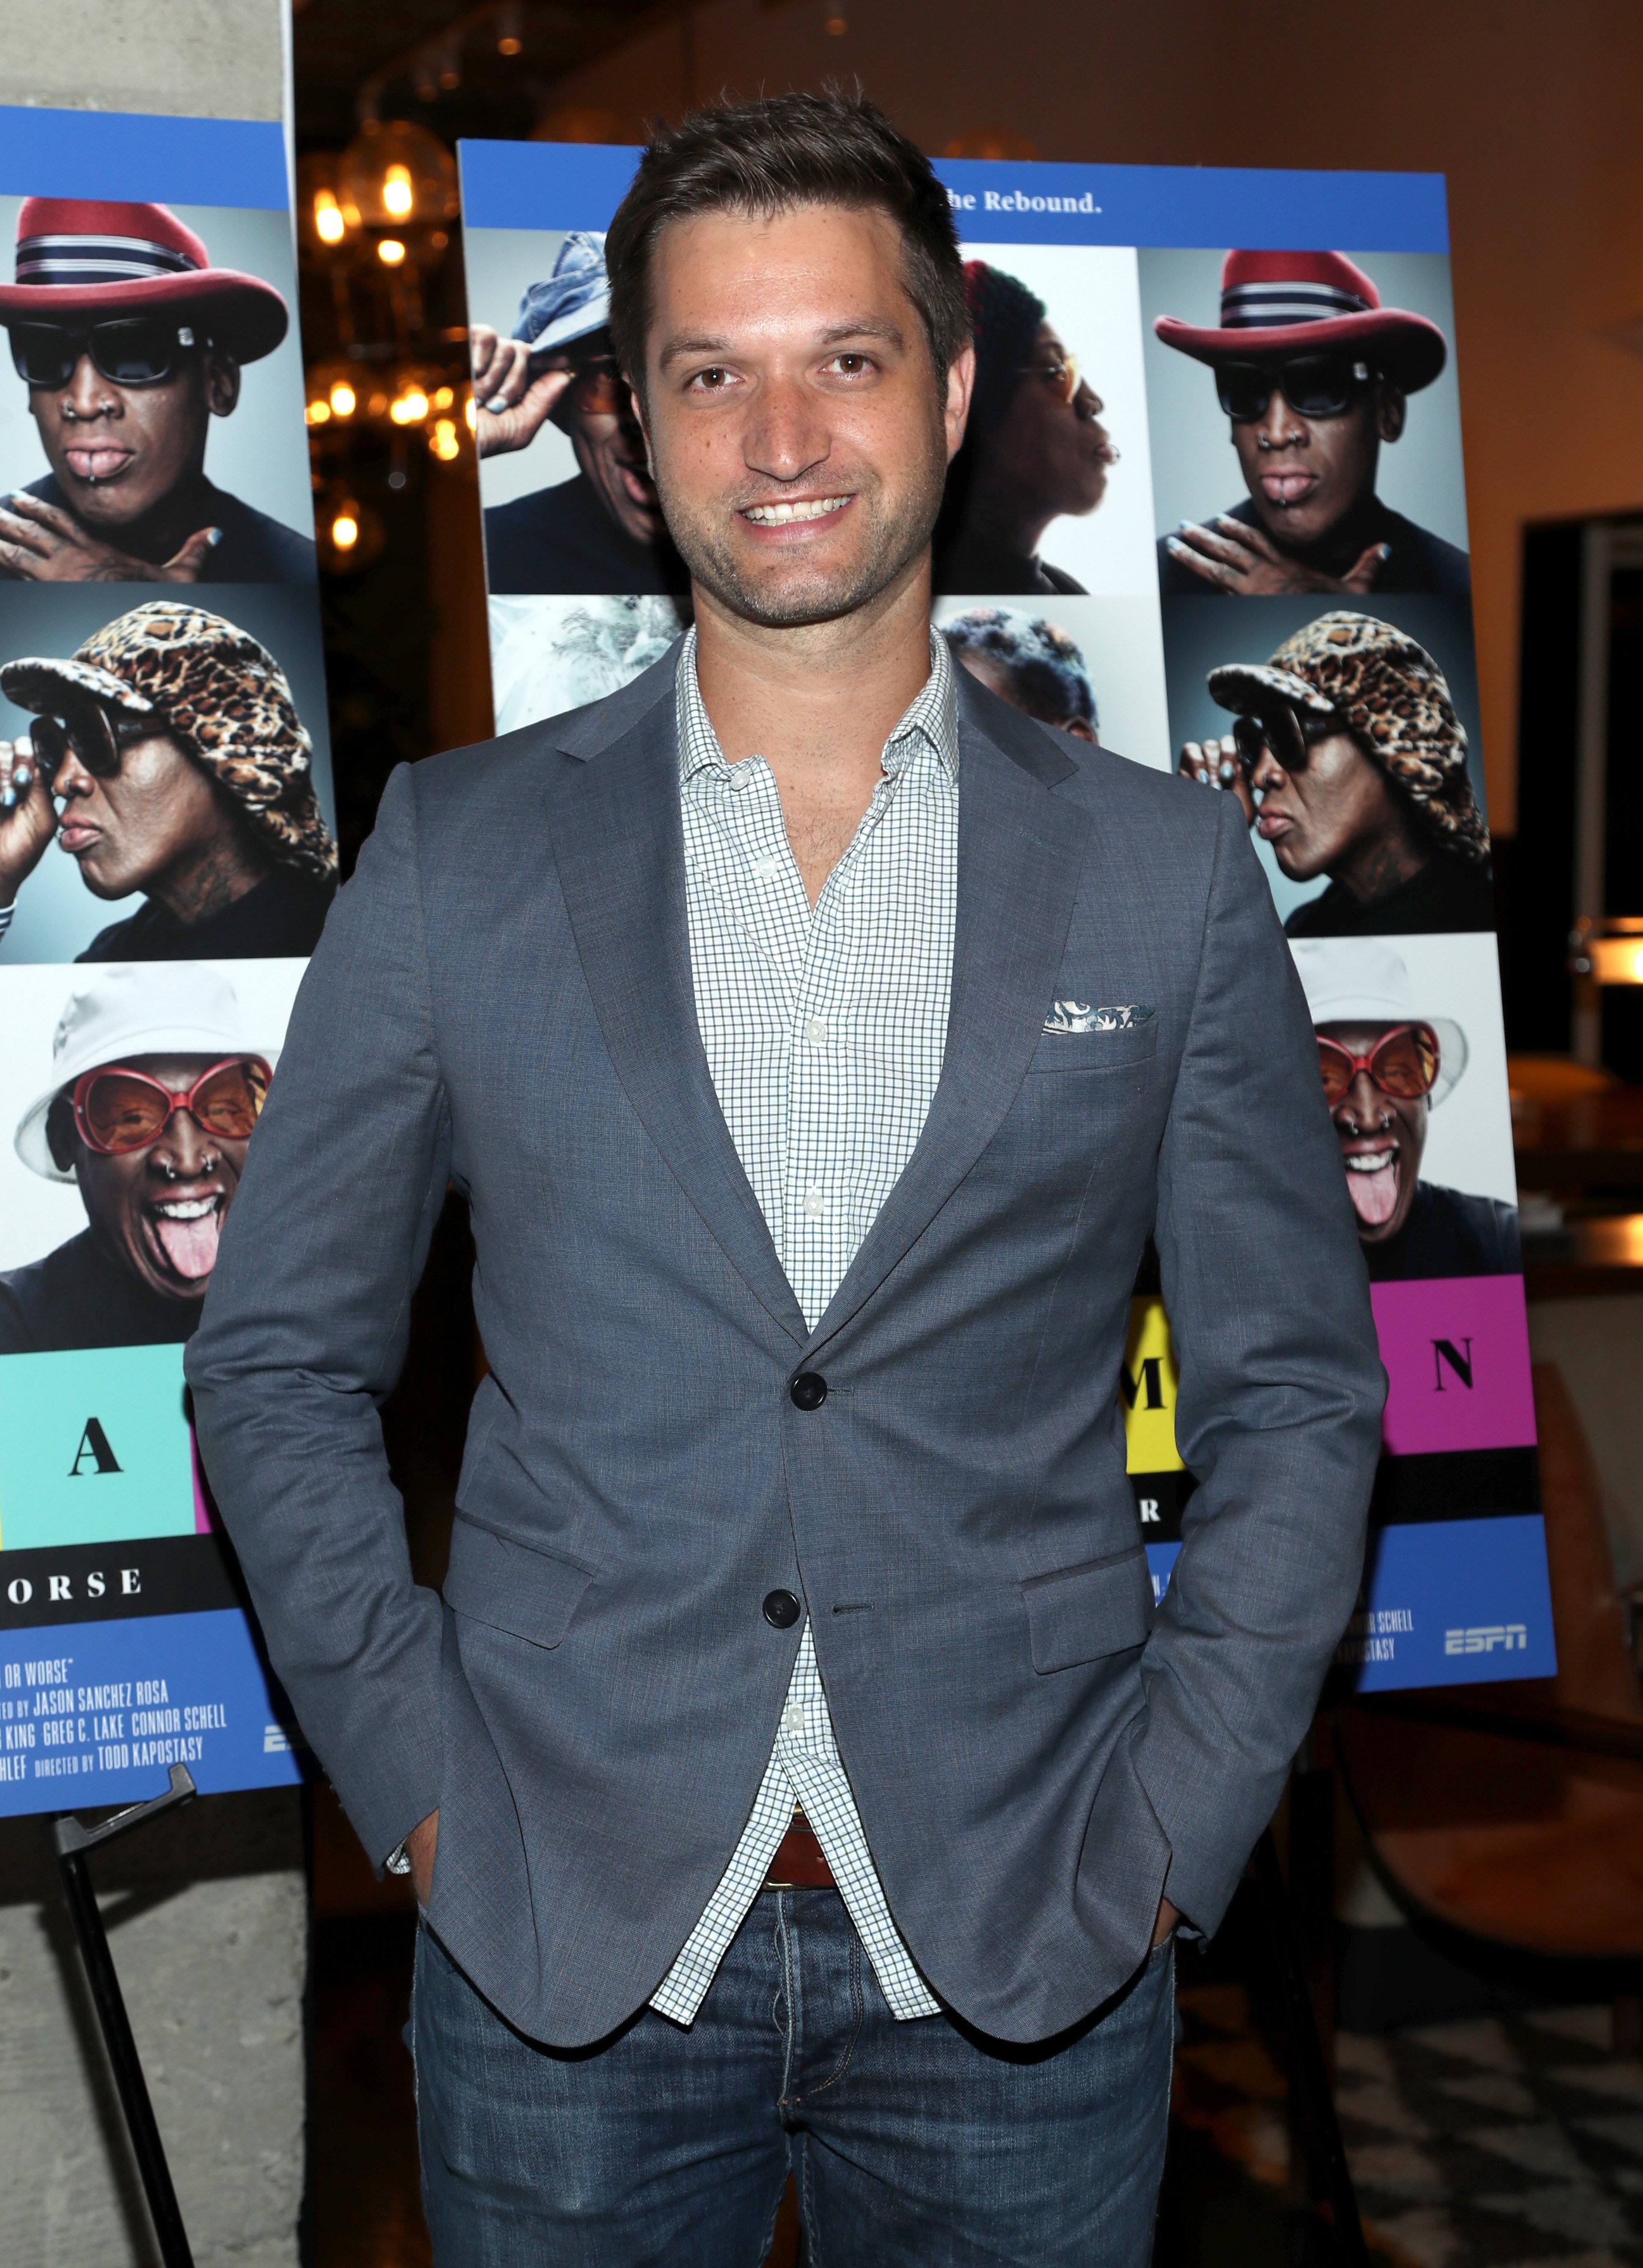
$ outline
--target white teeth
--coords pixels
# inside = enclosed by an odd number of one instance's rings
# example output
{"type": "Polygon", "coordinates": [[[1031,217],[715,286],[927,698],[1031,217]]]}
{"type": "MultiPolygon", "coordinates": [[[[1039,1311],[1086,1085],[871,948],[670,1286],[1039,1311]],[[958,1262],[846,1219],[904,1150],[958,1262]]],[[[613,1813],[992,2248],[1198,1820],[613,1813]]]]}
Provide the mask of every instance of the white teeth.
{"type": "Polygon", "coordinates": [[[220,1201],[214,1196],[202,1200],[173,1200],[158,1202],[153,1209],[165,1217],[182,1221],[202,1218],[216,1211],[220,1201]]]}
{"type": "Polygon", "coordinates": [[[795,521],[817,519],[836,512],[850,500],[846,496],[800,503],[778,503],[746,508],[744,516],[758,524],[777,525],[795,521]]]}
{"type": "Polygon", "coordinates": [[[1345,1162],[1347,1171],[1361,1174],[1374,1174],[1386,1169],[1394,1162],[1396,1152],[1390,1150],[1379,1153],[1354,1153],[1345,1157],[1345,1162]]]}

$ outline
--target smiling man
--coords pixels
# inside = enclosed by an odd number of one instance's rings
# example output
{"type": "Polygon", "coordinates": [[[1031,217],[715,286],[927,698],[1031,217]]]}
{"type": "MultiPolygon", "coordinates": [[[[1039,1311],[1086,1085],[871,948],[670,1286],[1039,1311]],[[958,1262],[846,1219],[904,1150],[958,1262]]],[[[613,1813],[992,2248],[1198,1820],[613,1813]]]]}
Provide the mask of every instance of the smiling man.
{"type": "Polygon", "coordinates": [[[1304,1003],[1239,812],[998,701],[931,635],[931,534],[969,407],[973,350],[950,203],[925,159],[865,100],[830,93],[704,112],[658,136],[609,231],[610,329],[694,598],[695,630],[624,689],[576,713],[397,772],[307,976],[188,1365],[203,1450],[280,1674],[372,1858],[409,1870],[422,1909],[414,2024],[425,2205],[439,2268],[711,2268],[762,2259],[792,2167],[814,2258],[881,2268],[973,2260],[1140,2268],[1149,2253],[1172,2067],[1173,1927],[1214,1928],[1277,1798],[1357,1589],[1384,1383],[1304,1003]],[[470,1201],[486,1354],[442,1597],[415,1586],[376,1411],[403,1361],[408,1301],[451,1184],[470,1201]],[[1177,1438],[1199,1484],[1175,1576],[1158,1609],[1128,1484],[1117,1388],[1136,1273],[1150,1229],[1183,1355],[1177,1438]]]}
{"type": "Polygon", "coordinates": [[[215,1264],[221,1226],[235,1196],[249,1138],[269,1087],[272,1051],[253,1045],[232,986],[217,971],[183,966],[163,969],[109,968],[70,997],[54,1035],[52,1079],[18,1125],[15,1148],[25,1164],[45,1179],[77,1184],[88,1227],[40,1261],[0,1276],[0,1353],[182,1342],[194,1331],[215,1264]]]}
{"type": "Polygon", "coordinates": [[[1467,763],[1467,741],[1442,672],[1413,637],[1371,616],[1338,609],[1301,628],[1262,664],[1226,664],[1209,673],[1208,690],[1238,718],[1233,733],[1183,746],[1180,770],[1202,784],[1230,790],[1287,880],[1302,884],[1327,876],[1328,887],[1294,909],[1285,925],[1292,936],[1345,936],[1486,930],[1495,925],[1488,833],[1473,794],[1467,763]]]}
{"type": "Polygon", "coordinates": [[[1430,1117],[1462,1079],[1469,1059],[1464,1033],[1455,1020],[1417,1012],[1413,989],[1403,956],[1385,944],[1303,940],[1293,948],[1317,1034],[1320,1075],[1337,1134],[1361,1247],[1372,1281],[1518,1273],[1521,1264],[1516,1207],[1503,1201],[1458,1190],[1420,1178],[1430,1117]]]}
{"type": "Polygon", "coordinates": [[[39,718],[28,737],[0,743],[0,939],[12,925],[18,893],[53,843],[76,861],[93,896],[117,902],[139,895],[144,902],[99,932],[77,959],[99,961],[300,956],[312,951],[336,884],[337,851],[313,792],[311,741],[276,660],[256,639],[225,619],[175,600],[151,601],[100,629],[69,659],[22,658],[0,665],[0,691],[39,718]]]}
{"type": "Polygon", "coordinates": [[[0,287],[0,315],[51,472],[0,501],[0,575],[35,581],[288,582],[315,579],[313,541],[215,486],[204,471],[210,426],[238,408],[242,365],[274,351],[290,321],[284,297],[262,278],[212,265],[204,242],[163,205],[29,197],[18,213],[15,282],[0,287]]]}
{"type": "Polygon", "coordinates": [[[1232,251],[1224,263],[1219,328],[1202,328],[1164,315],[1153,326],[1164,343],[1211,366],[1249,498],[1203,524],[1189,522],[1159,540],[1160,585],[1165,596],[1426,592],[1470,596],[1468,555],[1386,505],[1375,492],[1381,451],[1404,436],[1409,394],[1433,382],[1447,361],[1447,343],[1438,326],[1413,312],[1382,306],[1374,280],[1342,254],[1232,251]]]}

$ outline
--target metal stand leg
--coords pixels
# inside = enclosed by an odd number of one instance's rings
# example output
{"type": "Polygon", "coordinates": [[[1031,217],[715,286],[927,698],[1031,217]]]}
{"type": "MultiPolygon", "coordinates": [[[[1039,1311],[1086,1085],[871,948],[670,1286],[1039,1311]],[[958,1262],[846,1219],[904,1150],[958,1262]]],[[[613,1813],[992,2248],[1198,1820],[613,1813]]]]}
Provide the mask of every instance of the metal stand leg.
{"type": "Polygon", "coordinates": [[[1271,1830],[1264,1833],[1255,1852],[1255,1872],[1292,2048],[1294,2099],[1301,2130],[1323,2192],[1331,2209],[1337,2254],[1352,2268],[1371,2267],[1325,2060],[1298,1949],[1295,1925],[1271,1830]]]}
{"type": "Polygon", "coordinates": [[[171,1766],[169,1792],[116,1814],[94,1828],[86,1829],[70,1814],[55,1821],[53,1837],[64,1890],[165,2268],[195,2268],[191,2253],[103,1924],[84,1854],[193,1797],[197,1791],[186,1765],[171,1766]]]}

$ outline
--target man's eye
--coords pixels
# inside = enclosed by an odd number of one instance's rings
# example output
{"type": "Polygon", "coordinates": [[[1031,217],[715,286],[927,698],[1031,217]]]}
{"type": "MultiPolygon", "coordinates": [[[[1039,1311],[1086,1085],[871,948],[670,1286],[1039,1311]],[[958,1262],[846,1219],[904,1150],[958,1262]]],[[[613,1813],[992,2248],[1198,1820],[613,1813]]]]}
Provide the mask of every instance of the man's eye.
{"type": "Polygon", "coordinates": [[[716,366],[695,374],[690,381],[693,386],[705,391],[723,390],[729,382],[731,374],[724,368],[716,366]]]}
{"type": "Polygon", "coordinates": [[[851,351],[835,356],[832,366],[842,375],[851,377],[865,373],[872,365],[866,354],[851,351]]]}

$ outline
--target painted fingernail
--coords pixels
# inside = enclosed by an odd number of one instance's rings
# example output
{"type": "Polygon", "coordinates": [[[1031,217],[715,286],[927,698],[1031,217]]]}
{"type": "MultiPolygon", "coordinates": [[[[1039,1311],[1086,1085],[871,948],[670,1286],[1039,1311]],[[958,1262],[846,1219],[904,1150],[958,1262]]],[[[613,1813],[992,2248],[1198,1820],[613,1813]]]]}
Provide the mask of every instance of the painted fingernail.
{"type": "Polygon", "coordinates": [[[10,787],[0,792],[0,810],[9,811],[15,807],[18,799],[16,795],[10,787]]]}
{"type": "Polygon", "coordinates": [[[32,770],[26,764],[17,766],[13,775],[14,784],[18,791],[25,792],[32,785],[33,776],[32,770]]]}
{"type": "Polygon", "coordinates": [[[224,539],[224,531],[219,527],[214,526],[208,531],[210,541],[214,548],[221,544],[224,539]]]}
{"type": "Polygon", "coordinates": [[[488,411],[494,413],[505,412],[509,406],[505,397],[499,394],[492,397],[483,405],[488,411]]]}

